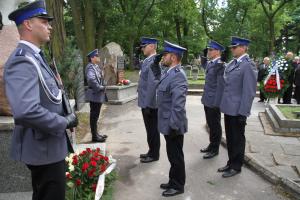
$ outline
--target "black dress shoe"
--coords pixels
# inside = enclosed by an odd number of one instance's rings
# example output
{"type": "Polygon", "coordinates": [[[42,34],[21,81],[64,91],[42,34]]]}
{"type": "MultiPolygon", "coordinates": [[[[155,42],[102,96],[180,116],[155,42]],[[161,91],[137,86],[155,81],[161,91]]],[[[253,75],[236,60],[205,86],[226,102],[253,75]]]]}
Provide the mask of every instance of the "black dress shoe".
{"type": "Polygon", "coordinates": [[[179,190],[171,188],[168,189],[162,193],[162,196],[167,197],[173,196],[184,193],[184,190],[179,190]]]}
{"type": "Polygon", "coordinates": [[[97,135],[98,136],[93,136],[92,138],[92,142],[98,142],[102,143],[105,142],[106,139],[101,136],[97,135]]]}
{"type": "Polygon", "coordinates": [[[218,152],[216,151],[212,152],[210,152],[206,153],[203,157],[205,159],[209,159],[214,157],[218,155],[218,152]]]}
{"type": "Polygon", "coordinates": [[[240,173],[242,171],[239,170],[231,169],[226,171],[222,174],[223,179],[224,178],[226,178],[234,176],[240,173]]]}
{"type": "Polygon", "coordinates": [[[146,154],[140,154],[140,158],[145,158],[149,156],[147,152],[146,154]]]}
{"type": "Polygon", "coordinates": [[[225,172],[229,170],[230,170],[230,169],[229,165],[225,165],[227,166],[222,167],[217,170],[217,172],[225,172]]]}
{"type": "Polygon", "coordinates": [[[156,158],[154,158],[147,156],[149,157],[141,158],[140,161],[142,163],[149,163],[154,161],[158,161],[160,159],[156,158]]]}
{"type": "Polygon", "coordinates": [[[264,102],[264,100],[260,100],[257,102],[264,102]]]}
{"type": "Polygon", "coordinates": [[[166,190],[171,188],[171,185],[168,183],[162,183],[160,186],[160,188],[166,190]]]}
{"type": "Polygon", "coordinates": [[[106,139],[107,138],[109,137],[106,135],[101,135],[102,137],[106,139]]]}
{"type": "Polygon", "coordinates": [[[201,151],[199,152],[203,153],[207,153],[211,151],[209,147],[207,147],[199,150],[201,151]]]}

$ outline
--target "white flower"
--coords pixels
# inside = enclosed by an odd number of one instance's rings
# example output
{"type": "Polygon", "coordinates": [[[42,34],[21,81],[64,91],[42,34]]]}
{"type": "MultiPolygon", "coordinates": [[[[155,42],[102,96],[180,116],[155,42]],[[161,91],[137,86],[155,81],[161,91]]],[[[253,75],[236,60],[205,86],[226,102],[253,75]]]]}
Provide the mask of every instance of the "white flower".
{"type": "Polygon", "coordinates": [[[284,69],[285,70],[287,70],[286,66],[284,69]]]}
{"type": "Polygon", "coordinates": [[[67,184],[68,187],[73,188],[74,187],[74,183],[72,181],[68,181],[67,184]]]}
{"type": "Polygon", "coordinates": [[[74,167],[71,163],[69,166],[69,171],[71,171],[69,172],[74,171],[75,168],[74,167]]]}

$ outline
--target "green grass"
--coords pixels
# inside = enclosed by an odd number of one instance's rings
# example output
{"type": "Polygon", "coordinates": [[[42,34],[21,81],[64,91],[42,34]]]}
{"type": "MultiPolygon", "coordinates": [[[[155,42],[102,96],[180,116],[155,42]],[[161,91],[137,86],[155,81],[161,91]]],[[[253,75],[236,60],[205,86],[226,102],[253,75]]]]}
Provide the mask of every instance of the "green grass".
{"type": "MultiPolygon", "coordinates": [[[[139,71],[137,70],[126,70],[125,73],[125,79],[127,79],[131,81],[132,82],[138,82],[139,78],[139,71]]],[[[192,77],[187,76],[188,80],[188,84],[204,84],[205,82],[205,78],[204,74],[199,74],[198,78],[200,79],[196,80],[192,80],[192,77]]]]}
{"type": "Polygon", "coordinates": [[[205,82],[205,80],[201,79],[195,80],[189,79],[188,82],[188,84],[196,84],[203,85],[205,82]]]}
{"type": "Polygon", "coordinates": [[[300,105],[299,107],[291,106],[280,105],[276,107],[280,108],[279,109],[287,119],[297,119],[295,114],[292,112],[300,112],[300,105]]]}

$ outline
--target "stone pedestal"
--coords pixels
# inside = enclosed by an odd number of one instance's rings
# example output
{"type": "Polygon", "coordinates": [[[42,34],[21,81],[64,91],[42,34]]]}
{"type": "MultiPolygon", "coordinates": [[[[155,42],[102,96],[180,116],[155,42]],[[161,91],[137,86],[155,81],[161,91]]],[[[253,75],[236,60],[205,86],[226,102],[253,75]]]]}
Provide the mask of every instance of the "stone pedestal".
{"type": "MultiPolygon", "coordinates": [[[[265,111],[268,120],[269,120],[272,127],[275,132],[281,133],[286,136],[300,136],[300,119],[287,119],[282,113],[277,106],[279,106],[283,104],[277,105],[279,104],[271,104],[265,111]]],[[[291,104],[287,106],[299,107],[300,106],[296,105],[291,104]]]]}
{"type": "Polygon", "coordinates": [[[118,86],[107,86],[106,88],[106,92],[108,99],[108,103],[111,104],[123,104],[128,102],[137,98],[137,83],[131,83],[130,85],[118,86]]]}
{"type": "Polygon", "coordinates": [[[0,117],[0,170],[0,193],[15,192],[20,192],[31,191],[31,181],[30,172],[26,166],[23,163],[14,161],[9,157],[12,132],[13,132],[14,122],[12,117],[0,117]]]}
{"type": "MultiPolygon", "coordinates": [[[[6,193],[21,192],[32,191],[31,182],[31,178],[29,169],[23,163],[15,161],[10,158],[11,139],[13,132],[14,125],[14,121],[12,117],[8,117],[0,116],[0,193],[6,193]]],[[[75,100],[71,99],[70,102],[72,109],[75,105],[75,100]]],[[[74,144],[77,142],[73,140],[74,144]]]]}

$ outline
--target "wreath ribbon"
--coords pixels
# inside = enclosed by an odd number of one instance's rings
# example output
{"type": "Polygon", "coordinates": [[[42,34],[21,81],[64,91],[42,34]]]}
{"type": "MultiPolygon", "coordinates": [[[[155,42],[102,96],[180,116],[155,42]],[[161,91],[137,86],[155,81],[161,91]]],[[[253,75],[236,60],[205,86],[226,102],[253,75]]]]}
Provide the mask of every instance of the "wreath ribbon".
{"type": "Polygon", "coordinates": [[[278,67],[278,65],[273,62],[272,66],[274,66],[271,70],[268,75],[264,81],[264,85],[266,85],[271,76],[271,75],[275,74],[276,78],[276,82],[277,88],[279,91],[281,88],[280,81],[280,77],[278,67]]]}

